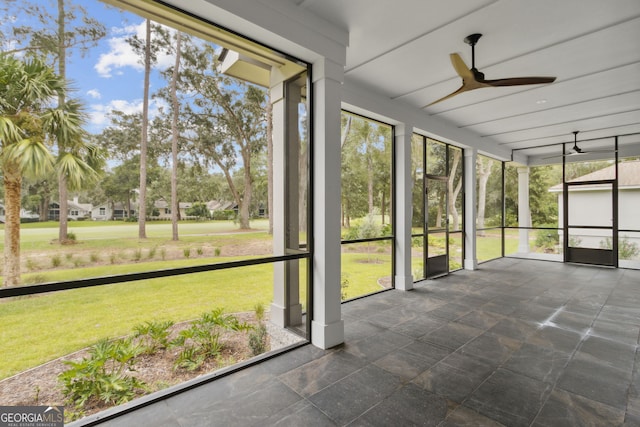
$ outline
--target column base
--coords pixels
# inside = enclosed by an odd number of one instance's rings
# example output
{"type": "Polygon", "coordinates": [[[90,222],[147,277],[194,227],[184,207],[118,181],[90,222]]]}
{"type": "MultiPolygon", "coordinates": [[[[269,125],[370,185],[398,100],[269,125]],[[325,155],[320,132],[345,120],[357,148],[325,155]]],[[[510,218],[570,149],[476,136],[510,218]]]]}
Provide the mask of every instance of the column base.
{"type": "Polygon", "coordinates": [[[412,290],[414,288],[413,283],[413,275],[405,276],[396,275],[395,278],[395,289],[406,291],[412,290]]]}
{"type": "Polygon", "coordinates": [[[467,270],[474,270],[478,269],[478,264],[477,260],[465,259],[464,262],[464,269],[467,270]]]}
{"type": "Polygon", "coordinates": [[[322,324],[316,321],[312,321],[311,326],[311,331],[312,343],[313,345],[322,349],[328,349],[343,343],[344,341],[344,322],[342,319],[337,322],[328,325],[322,324]]]}

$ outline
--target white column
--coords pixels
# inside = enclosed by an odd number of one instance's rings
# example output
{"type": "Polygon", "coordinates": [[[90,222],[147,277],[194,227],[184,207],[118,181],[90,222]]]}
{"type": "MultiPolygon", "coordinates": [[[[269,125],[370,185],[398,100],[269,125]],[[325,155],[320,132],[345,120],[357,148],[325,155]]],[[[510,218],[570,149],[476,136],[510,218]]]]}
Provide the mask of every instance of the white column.
{"type": "MultiPolygon", "coordinates": [[[[518,221],[519,227],[530,227],[531,225],[529,198],[529,167],[522,167],[517,169],[518,171],[518,221]]],[[[529,245],[529,229],[519,229],[519,238],[518,253],[529,253],[530,250],[529,245]]]]}
{"type": "Polygon", "coordinates": [[[341,268],[340,223],[341,155],[340,136],[341,88],[344,72],[342,66],[323,58],[313,65],[314,109],[314,139],[313,150],[314,167],[313,171],[314,185],[313,193],[314,235],[313,276],[313,306],[311,328],[312,343],[316,346],[325,349],[332,347],[344,342],[344,324],[341,318],[341,283],[340,278],[341,268]]]}
{"type": "Polygon", "coordinates": [[[413,290],[413,280],[411,264],[411,252],[412,214],[413,210],[412,191],[413,184],[411,162],[411,152],[412,126],[405,123],[395,127],[395,150],[396,154],[395,175],[395,225],[395,265],[396,269],[395,284],[396,289],[403,290],[413,290]]]}
{"type": "MultiPolygon", "coordinates": [[[[300,99],[300,88],[294,84],[289,84],[289,88],[285,91],[285,83],[280,79],[271,83],[270,98],[272,105],[273,176],[273,205],[271,214],[273,218],[273,255],[285,255],[288,249],[295,249],[299,248],[298,184],[299,133],[297,129],[297,106],[300,99]]],[[[270,321],[281,327],[298,325],[302,323],[302,308],[299,295],[299,260],[274,263],[273,299],[270,310],[270,321]]],[[[272,79],[277,80],[276,73],[272,73],[272,79]]]]}
{"type": "Polygon", "coordinates": [[[465,197],[464,200],[465,232],[465,241],[464,268],[468,270],[473,270],[477,269],[478,264],[476,252],[476,226],[477,206],[476,201],[477,197],[476,193],[477,172],[476,172],[477,150],[470,148],[464,150],[465,197]]]}

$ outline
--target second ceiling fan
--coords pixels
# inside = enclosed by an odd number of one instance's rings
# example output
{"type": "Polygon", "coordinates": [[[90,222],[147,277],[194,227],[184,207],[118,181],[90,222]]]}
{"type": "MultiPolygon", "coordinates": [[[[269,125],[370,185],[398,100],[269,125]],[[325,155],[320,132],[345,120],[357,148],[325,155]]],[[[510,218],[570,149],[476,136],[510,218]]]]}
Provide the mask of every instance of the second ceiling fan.
{"type": "Polygon", "coordinates": [[[480,88],[491,87],[512,86],[538,84],[545,84],[554,82],[557,77],[518,77],[488,80],[484,78],[486,76],[475,67],[475,46],[482,34],[477,33],[467,36],[463,41],[471,46],[472,50],[472,67],[469,69],[458,53],[450,53],[451,62],[456,72],[462,79],[462,86],[455,91],[423,107],[425,108],[450,98],[461,93],[480,88]]]}

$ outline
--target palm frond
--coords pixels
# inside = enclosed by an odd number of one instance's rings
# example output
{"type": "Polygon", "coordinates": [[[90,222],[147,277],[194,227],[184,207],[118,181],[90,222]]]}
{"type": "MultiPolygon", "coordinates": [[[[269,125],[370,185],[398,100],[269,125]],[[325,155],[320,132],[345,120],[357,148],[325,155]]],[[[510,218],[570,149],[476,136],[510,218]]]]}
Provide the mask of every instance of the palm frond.
{"type": "Polygon", "coordinates": [[[19,127],[10,119],[6,117],[0,116],[0,141],[3,146],[8,147],[9,145],[19,141],[22,139],[21,131],[19,127]]]}
{"type": "Polygon", "coordinates": [[[86,162],[82,158],[71,153],[66,153],[60,156],[56,164],[58,173],[66,177],[67,183],[70,189],[76,190],[81,188],[89,183],[93,182],[98,176],[97,172],[86,162]]]}
{"type": "Polygon", "coordinates": [[[29,139],[24,139],[16,143],[9,145],[3,152],[3,160],[11,162],[18,165],[22,174],[27,177],[36,179],[44,176],[52,169],[54,161],[54,157],[43,143],[37,140],[29,139]]]}

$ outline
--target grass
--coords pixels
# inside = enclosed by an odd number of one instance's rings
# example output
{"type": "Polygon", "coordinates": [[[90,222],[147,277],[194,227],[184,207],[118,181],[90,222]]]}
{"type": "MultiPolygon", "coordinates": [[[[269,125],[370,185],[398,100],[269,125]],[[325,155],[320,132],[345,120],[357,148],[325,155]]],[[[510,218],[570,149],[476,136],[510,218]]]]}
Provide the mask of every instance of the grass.
{"type": "MultiPolygon", "coordinates": [[[[0,368],[0,379],[95,343],[102,338],[128,334],[136,324],[154,320],[172,320],[178,322],[195,318],[205,311],[222,306],[226,312],[251,311],[256,303],[269,304],[272,299],[272,288],[273,266],[266,264],[244,268],[241,275],[234,269],[80,289],[7,300],[0,302],[0,320],[3,326],[0,332],[0,358],[3,362],[0,368]]],[[[76,272],[65,270],[52,273],[47,278],[54,280],[70,279],[76,272]]],[[[95,275],[100,275],[102,269],[117,273],[126,272],[130,266],[119,266],[118,271],[114,271],[114,266],[94,268],[95,275]]],[[[148,263],[149,270],[159,267],[170,268],[169,262],[148,263]]],[[[194,264],[199,260],[189,260],[194,264]]],[[[184,260],[179,265],[187,265],[184,260]]]]}
{"type": "MultiPolygon", "coordinates": [[[[222,306],[226,312],[251,311],[257,303],[269,307],[273,294],[273,264],[244,267],[240,273],[234,269],[65,291],[30,297],[11,298],[0,302],[0,320],[3,326],[0,332],[0,380],[24,370],[91,345],[102,338],[129,334],[135,325],[146,321],[161,320],[183,321],[195,318],[205,311],[222,306]]],[[[23,275],[26,281],[33,279],[52,281],[72,280],[81,277],[93,277],[193,265],[209,262],[220,262],[250,258],[246,257],[216,257],[207,259],[187,259],[89,267],[79,270],[69,269],[23,275]]],[[[368,254],[348,253],[342,259],[344,269],[349,275],[347,297],[351,298],[380,290],[376,278],[390,275],[390,255],[375,254],[380,263],[366,262],[368,254]]],[[[301,300],[305,301],[306,293],[302,279],[301,300]]],[[[305,277],[305,263],[302,262],[300,277],[305,277]]]]}

